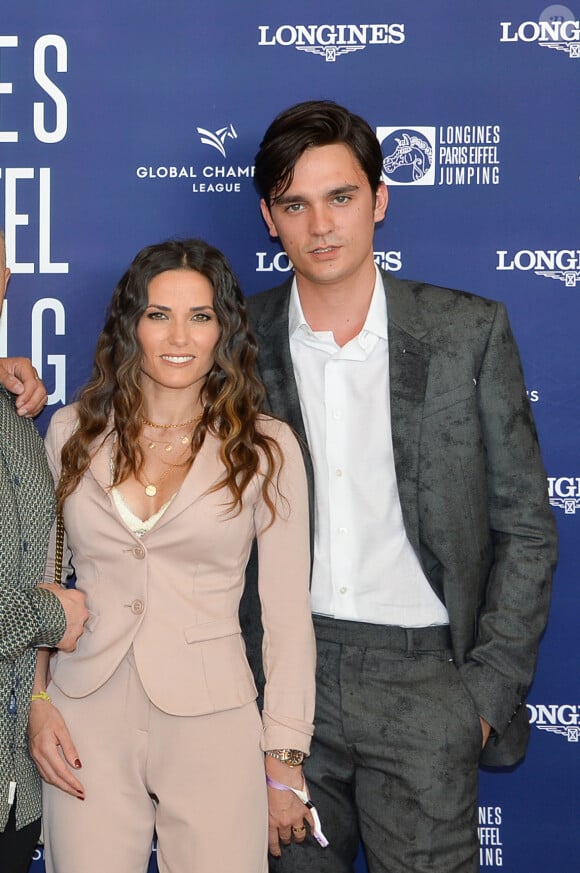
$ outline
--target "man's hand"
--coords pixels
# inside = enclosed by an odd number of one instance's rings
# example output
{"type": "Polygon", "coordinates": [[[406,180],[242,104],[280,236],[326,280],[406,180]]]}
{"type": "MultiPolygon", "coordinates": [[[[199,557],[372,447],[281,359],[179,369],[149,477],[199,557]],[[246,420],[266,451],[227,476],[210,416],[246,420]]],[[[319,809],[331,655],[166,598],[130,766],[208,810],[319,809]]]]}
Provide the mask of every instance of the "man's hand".
{"type": "Polygon", "coordinates": [[[84,630],[84,625],[89,616],[85,603],[85,594],[73,588],[62,588],[54,583],[44,583],[38,586],[49,591],[59,599],[64,610],[67,622],[67,627],[65,633],[56,648],[66,652],[71,652],[75,650],[78,641],[84,630]]]}
{"type": "Polygon", "coordinates": [[[83,786],[71,770],[71,768],[78,770],[82,766],[75,746],[62,716],[56,707],[47,700],[36,700],[31,702],[28,730],[30,751],[42,778],[49,783],[83,801],[85,796],[83,786]]]}
{"type": "Polygon", "coordinates": [[[481,728],[482,732],[482,749],[484,748],[489,738],[491,731],[491,726],[484,718],[480,717],[481,728]]]}
{"type": "Polygon", "coordinates": [[[32,365],[29,359],[19,357],[17,358],[6,358],[0,359],[0,382],[12,393],[17,395],[16,405],[19,416],[32,417],[37,415],[43,410],[48,398],[46,389],[36,370],[32,365]]]}

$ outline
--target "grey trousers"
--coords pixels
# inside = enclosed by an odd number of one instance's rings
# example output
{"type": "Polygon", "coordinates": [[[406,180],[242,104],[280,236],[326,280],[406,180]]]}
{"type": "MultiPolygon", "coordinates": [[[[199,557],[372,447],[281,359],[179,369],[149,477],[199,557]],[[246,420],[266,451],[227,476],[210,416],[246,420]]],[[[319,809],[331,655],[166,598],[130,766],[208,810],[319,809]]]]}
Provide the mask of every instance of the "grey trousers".
{"type": "Polygon", "coordinates": [[[479,867],[477,831],[477,785],[482,736],[478,714],[453,662],[447,628],[401,629],[315,617],[318,650],[315,737],[304,771],[330,847],[323,849],[309,836],[304,844],[283,847],[281,860],[270,858],[271,873],[351,873],[361,838],[370,873],[477,873],[479,867]]]}

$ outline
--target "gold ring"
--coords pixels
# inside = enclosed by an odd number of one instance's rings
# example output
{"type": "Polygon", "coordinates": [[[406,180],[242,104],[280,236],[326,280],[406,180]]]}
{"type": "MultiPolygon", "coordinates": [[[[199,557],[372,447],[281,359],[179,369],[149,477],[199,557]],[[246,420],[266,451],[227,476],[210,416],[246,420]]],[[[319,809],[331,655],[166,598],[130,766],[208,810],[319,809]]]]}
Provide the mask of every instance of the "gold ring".
{"type": "Polygon", "coordinates": [[[302,827],[292,827],[292,831],[295,833],[300,833],[305,831],[306,830],[305,826],[300,826],[302,827]]]}

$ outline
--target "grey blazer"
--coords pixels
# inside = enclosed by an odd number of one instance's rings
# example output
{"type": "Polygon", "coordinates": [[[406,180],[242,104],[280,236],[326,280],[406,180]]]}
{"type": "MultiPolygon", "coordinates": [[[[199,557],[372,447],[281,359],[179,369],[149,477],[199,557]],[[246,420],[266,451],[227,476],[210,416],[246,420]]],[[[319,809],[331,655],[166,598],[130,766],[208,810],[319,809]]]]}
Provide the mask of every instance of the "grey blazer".
{"type": "Polygon", "coordinates": [[[36,658],[35,645],[53,646],[63,637],[66,627],[66,618],[60,602],[52,593],[36,587],[42,579],[49,536],[54,516],[54,488],[41,439],[33,423],[17,416],[12,396],[0,385],[0,504],[2,511],[0,534],[0,831],[4,830],[10,810],[8,800],[10,782],[17,782],[17,827],[20,828],[40,817],[40,779],[28,752],[27,723],[36,658]]]}
{"type": "MultiPolygon", "coordinates": [[[[455,660],[480,715],[495,728],[482,756],[482,763],[498,766],[515,764],[525,753],[529,729],[525,699],[534,671],[539,640],[547,621],[552,573],[557,558],[557,538],[534,422],[526,394],[518,352],[503,304],[473,295],[401,279],[383,272],[388,314],[392,438],[399,493],[407,535],[432,586],[448,610],[455,660]]],[[[290,353],[288,326],[290,282],[248,299],[249,318],[259,344],[259,374],[266,387],[268,409],[291,424],[306,446],[306,438],[290,353]]],[[[243,613],[249,650],[256,657],[259,637],[255,605],[247,601],[243,613]]],[[[313,470],[305,449],[311,501],[313,496],[313,470]]]]}

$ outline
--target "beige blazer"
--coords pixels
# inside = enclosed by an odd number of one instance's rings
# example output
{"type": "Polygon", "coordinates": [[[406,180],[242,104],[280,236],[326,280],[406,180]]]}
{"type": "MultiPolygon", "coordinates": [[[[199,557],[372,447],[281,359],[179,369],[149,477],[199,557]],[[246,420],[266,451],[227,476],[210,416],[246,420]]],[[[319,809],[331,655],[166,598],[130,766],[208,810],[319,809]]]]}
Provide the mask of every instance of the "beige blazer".
{"type": "MultiPolygon", "coordinates": [[[[256,478],[245,493],[242,511],[235,516],[227,507],[229,491],[207,492],[223,475],[216,438],[208,437],[175,498],[154,528],[139,538],[123,524],[110,494],[112,437],[101,442],[79,487],[66,501],[64,513],[66,534],[65,551],[77,576],[76,586],[86,594],[90,617],[75,653],[58,653],[51,661],[52,680],[68,696],[81,699],[105,683],[132,646],[141,681],[153,704],[169,714],[195,716],[242,706],[257,697],[240,630],[238,612],[247,561],[255,536],[259,552],[259,586],[265,631],[263,651],[267,681],[265,694],[263,748],[293,747],[308,751],[313,728],[315,651],[308,590],[310,568],[307,488],[303,460],[297,441],[287,424],[263,417],[260,427],[278,441],[285,458],[280,473],[276,520],[272,525],[256,478]]],[[[45,440],[49,463],[56,479],[60,471],[60,451],[76,425],[75,405],[60,409],[53,417],[45,440]]],[[[55,561],[48,560],[48,579],[55,561]]]]}

